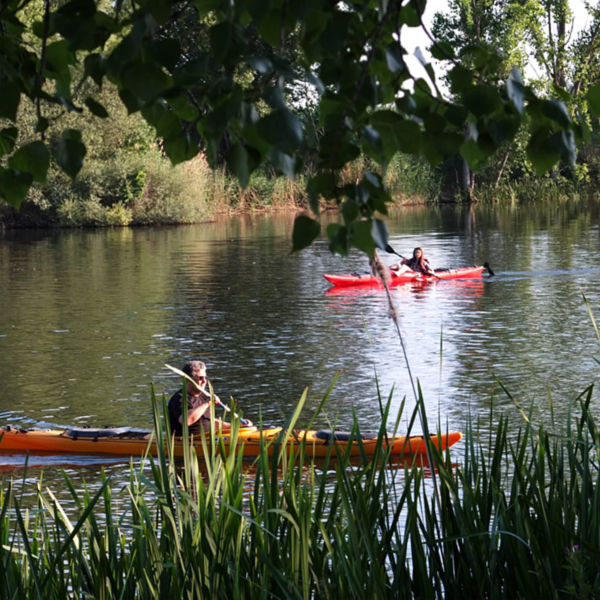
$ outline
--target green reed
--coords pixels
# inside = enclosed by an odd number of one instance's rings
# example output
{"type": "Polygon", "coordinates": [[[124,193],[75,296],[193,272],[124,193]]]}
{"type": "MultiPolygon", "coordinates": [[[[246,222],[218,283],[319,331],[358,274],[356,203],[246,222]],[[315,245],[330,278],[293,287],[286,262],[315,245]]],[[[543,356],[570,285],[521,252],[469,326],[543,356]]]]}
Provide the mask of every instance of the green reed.
{"type": "MultiPolygon", "coordinates": [[[[39,482],[36,507],[26,510],[16,482],[5,480],[0,490],[0,598],[431,598],[600,598],[600,437],[592,409],[591,387],[573,403],[572,410],[560,431],[526,423],[511,437],[505,417],[496,425],[467,427],[463,443],[442,454],[430,447],[432,467],[400,462],[385,449],[383,424],[375,456],[352,459],[332,447],[328,457],[319,461],[308,459],[302,442],[285,449],[306,399],[304,395],[274,445],[272,458],[265,451],[252,463],[207,441],[203,460],[199,461],[190,447],[182,463],[168,460],[158,402],[153,398],[159,457],[145,457],[139,467],[131,465],[129,484],[118,486],[103,475],[98,490],[76,490],[65,474],[63,486],[77,509],[68,516],[60,501],[39,482]]],[[[409,417],[408,430],[421,421],[427,426],[421,396],[416,411],[409,417]]],[[[381,423],[389,422],[391,398],[381,402],[381,423]]],[[[361,431],[355,418],[353,433],[358,441],[361,431]]],[[[401,407],[393,429],[398,429],[403,412],[401,407]]],[[[231,435],[237,437],[239,423],[234,423],[231,435]]]]}

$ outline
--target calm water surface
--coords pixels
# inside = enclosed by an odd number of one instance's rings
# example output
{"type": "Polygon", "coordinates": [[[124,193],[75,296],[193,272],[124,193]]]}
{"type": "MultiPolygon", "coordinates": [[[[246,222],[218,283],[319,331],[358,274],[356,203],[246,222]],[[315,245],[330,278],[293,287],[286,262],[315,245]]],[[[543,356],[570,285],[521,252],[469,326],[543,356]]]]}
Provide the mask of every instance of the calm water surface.
{"type": "MultiPolygon", "coordinates": [[[[151,427],[150,384],[168,398],[179,385],[179,378],[163,366],[167,363],[179,367],[191,357],[206,361],[215,390],[223,399],[234,397],[246,417],[277,425],[290,415],[305,387],[310,391],[301,424],[306,424],[338,371],[340,376],[317,426],[350,426],[354,411],[364,429],[380,424],[377,384],[384,399],[392,393],[394,409],[406,398],[409,409],[415,404],[408,368],[388,311],[386,296],[380,289],[331,289],[321,274],[364,271],[368,261],[356,251],[348,259],[330,255],[325,239],[299,254],[289,254],[293,216],[248,217],[201,225],[168,228],[58,231],[6,231],[0,236],[0,422],[32,427],[74,425],[151,427]]],[[[497,276],[478,280],[437,282],[422,286],[404,285],[393,290],[412,374],[422,388],[431,423],[462,430],[470,419],[488,420],[492,401],[498,416],[509,413],[515,428],[520,424],[517,410],[498,382],[539,420],[550,418],[549,397],[560,419],[578,394],[598,379],[600,346],[582,296],[586,296],[600,324],[600,233],[598,204],[566,204],[559,205],[409,208],[394,213],[389,220],[392,247],[406,256],[419,244],[437,267],[455,267],[490,262],[497,276]]],[[[23,457],[0,455],[0,469],[11,471],[23,463],[23,457]]],[[[75,468],[71,459],[62,457],[41,461],[48,472],[56,465],[75,468]]],[[[97,472],[97,462],[88,458],[80,477],[97,472]]],[[[127,471],[120,460],[107,468],[127,471]]]]}

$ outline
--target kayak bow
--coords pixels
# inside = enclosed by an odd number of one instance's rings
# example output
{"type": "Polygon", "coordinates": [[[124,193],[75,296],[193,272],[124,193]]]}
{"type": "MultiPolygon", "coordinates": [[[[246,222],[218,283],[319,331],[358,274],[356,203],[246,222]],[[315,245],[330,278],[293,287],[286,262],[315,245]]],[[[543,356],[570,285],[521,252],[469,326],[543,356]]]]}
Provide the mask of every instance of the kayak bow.
{"type": "MultiPolygon", "coordinates": [[[[153,456],[157,456],[157,446],[151,431],[127,428],[103,429],[76,428],[60,430],[26,430],[8,426],[0,429],[0,451],[70,453],[99,455],[103,454],[133,456],[142,456],[148,450],[153,456]]],[[[306,439],[306,454],[315,458],[327,456],[332,442],[344,452],[350,445],[350,456],[360,456],[361,452],[359,442],[350,439],[350,433],[330,430],[294,430],[288,440],[288,446],[297,446],[306,439]]],[[[256,427],[239,429],[236,448],[242,447],[243,457],[257,457],[263,444],[271,456],[275,442],[282,432],[282,427],[260,430],[256,427]]],[[[383,445],[392,448],[392,454],[406,457],[426,455],[426,445],[423,436],[399,436],[388,438],[383,445]]],[[[432,443],[442,451],[457,443],[463,436],[459,431],[431,437],[432,443]]],[[[378,443],[378,433],[362,433],[362,445],[366,455],[372,455],[378,443]]],[[[230,449],[231,441],[228,430],[222,430],[215,441],[222,441],[227,453],[230,449]]],[[[177,458],[183,456],[183,438],[174,438],[174,453],[177,458]]],[[[197,454],[202,457],[202,440],[196,437],[193,441],[197,454]]]]}

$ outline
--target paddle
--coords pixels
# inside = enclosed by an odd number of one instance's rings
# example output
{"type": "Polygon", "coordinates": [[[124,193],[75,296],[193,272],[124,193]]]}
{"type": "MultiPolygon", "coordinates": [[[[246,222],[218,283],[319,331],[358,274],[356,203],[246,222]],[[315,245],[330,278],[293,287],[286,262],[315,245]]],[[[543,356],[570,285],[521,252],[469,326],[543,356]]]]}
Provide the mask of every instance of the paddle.
{"type": "Polygon", "coordinates": [[[488,262],[485,262],[483,266],[487,271],[490,276],[494,276],[495,274],[491,268],[488,262]]]}
{"type": "MultiPolygon", "coordinates": [[[[232,413],[235,417],[239,419],[242,424],[248,426],[253,426],[253,424],[250,420],[240,417],[237,413],[233,412],[229,406],[225,405],[217,395],[213,392],[212,396],[217,404],[221,407],[228,412],[232,413]]],[[[199,386],[197,382],[195,381],[185,373],[178,369],[167,364],[164,365],[174,372],[188,380],[192,382],[198,390],[207,395],[207,392],[199,386]]]]}
{"type": "Polygon", "coordinates": [[[405,259],[405,257],[397,252],[388,244],[387,244],[385,248],[385,251],[392,254],[395,254],[400,257],[404,259],[405,259]]]}

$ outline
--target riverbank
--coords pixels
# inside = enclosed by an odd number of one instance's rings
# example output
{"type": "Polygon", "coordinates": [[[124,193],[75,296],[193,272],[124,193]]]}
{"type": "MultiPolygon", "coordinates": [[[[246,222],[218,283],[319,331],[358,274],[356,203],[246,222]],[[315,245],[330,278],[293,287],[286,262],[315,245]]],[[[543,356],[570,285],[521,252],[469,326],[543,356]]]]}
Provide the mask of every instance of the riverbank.
{"type": "MultiPolygon", "coordinates": [[[[283,211],[296,212],[308,209],[306,188],[307,176],[302,176],[293,181],[277,175],[273,170],[263,169],[254,173],[247,188],[243,189],[223,168],[213,171],[201,154],[187,163],[172,167],[158,149],[151,147],[139,152],[117,151],[110,159],[100,158],[89,159],[74,183],[58,169],[52,167],[46,184],[35,184],[19,211],[0,200],[0,228],[53,228],[110,227],[186,224],[208,222],[220,216],[283,211]]],[[[388,169],[386,183],[395,206],[458,203],[505,203],[547,201],[573,201],[598,197],[597,189],[593,185],[562,178],[557,179],[530,177],[503,181],[497,185],[484,182],[473,189],[469,198],[460,191],[447,167],[432,169],[425,161],[406,155],[397,155],[388,169]]],[[[342,173],[341,185],[359,181],[367,168],[372,168],[367,159],[359,159],[342,173]]],[[[323,202],[323,209],[337,209],[336,204],[323,202]]]]}
{"type": "MultiPolygon", "coordinates": [[[[293,181],[277,175],[272,169],[264,168],[254,173],[247,188],[243,189],[224,169],[212,170],[202,155],[174,168],[155,145],[142,150],[121,149],[109,158],[88,158],[75,183],[56,168],[52,168],[46,184],[35,184],[19,211],[0,201],[0,226],[7,228],[56,227],[113,227],[135,225],[189,224],[209,221],[220,215],[259,212],[305,210],[308,205],[306,190],[307,175],[293,181]]],[[[423,160],[398,155],[388,169],[387,180],[391,196],[397,204],[435,202],[440,196],[440,178],[423,160]]],[[[365,170],[371,166],[366,159],[359,159],[343,172],[341,178],[342,185],[360,180],[365,170]]]]}

